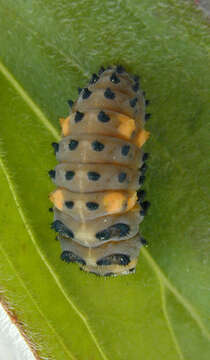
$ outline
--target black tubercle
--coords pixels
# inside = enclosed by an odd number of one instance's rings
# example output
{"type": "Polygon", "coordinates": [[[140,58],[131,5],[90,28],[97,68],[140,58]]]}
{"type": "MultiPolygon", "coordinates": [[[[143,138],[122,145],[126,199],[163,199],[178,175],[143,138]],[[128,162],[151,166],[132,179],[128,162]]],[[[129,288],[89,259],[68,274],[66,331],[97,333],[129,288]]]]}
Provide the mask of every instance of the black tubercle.
{"type": "Polygon", "coordinates": [[[120,238],[125,237],[129,234],[130,230],[130,226],[124,223],[117,223],[97,233],[96,234],[96,238],[102,241],[105,241],[111,239],[109,238],[118,237],[120,238]]]}
{"type": "Polygon", "coordinates": [[[145,115],[145,119],[146,121],[150,119],[151,118],[151,114],[150,113],[146,113],[145,115]]]}
{"type": "Polygon", "coordinates": [[[51,144],[54,149],[54,151],[55,153],[59,151],[59,144],[55,142],[51,142],[53,143],[51,144]]]}
{"type": "Polygon", "coordinates": [[[80,121],[81,121],[84,116],[84,113],[77,111],[74,119],[76,123],[80,121]]]}
{"type": "Polygon", "coordinates": [[[90,81],[90,84],[93,84],[97,82],[99,78],[99,76],[98,75],[94,73],[93,75],[92,73],[92,77],[90,81]]]}
{"type": "Polygon", "coordinates": [[[79,87],[78,88],[78,94],[80,94],[83,89],[79,87]]]}
{"type": "Polygon", "coordinates": [[[99,204],[95,202],[87,202],[86,205],[89,210],[94,211],[92,210],[97,210],[99,208],[99,204]]]}
{"type": "Polygon", "coordinates": [[[102,65],[98,72],[99,77],[105,70],[105,69],[102,65]]]}
{"type": "Polygon", "coordinates": [[[124,72],[125,70],[123,66],[121,65],[117,65],[116,70],[116,72],[120,74],[124,72]]]}
{"type": "Polygon", "coordinates": [[[148,209],[150,206],[150,202],[146,201],[145,201],[141,203],[140,204],[142,208],[142,210],[140,210],[140,215],[145,216],[147,213],[148,209]]]}
{"type": "Polygon", "coordinates": [[[140,240],[143,246],[144,244],[144,246],[148,245],[148,244],[147,240],[142,237],[141,236],[140,240]]]}
{"type": "Polygon", "coordinates": [[[72,101],[71,99],[67,101],[70,107],[71,108],[72,108],[74,103],[73,100],[72,101]]]}
{"type": "Polygon", "coordinates": [[[65,201],[65,205],[68,209],[72,209],[74,205],[74,202],[72,201],[65,201]]]}
{"type": "Polygon", "coordinates": [[[109,121],[110,119],[109,115],[107,115],[104,111],[100,111],[98,115],[98,120],[101,122],[105,123],[109,121]]]}
{"type": "Polygon", "coordinates": [[[142,161],[146,161],[149,157],[149,153],[144,153],[142,159],[142,161]]]}
{"type": "Polygon", "coordinates": [[[130,148],[130,145],[123,145],[121,149],[121,153],[123,156],[127,156],[129,152],[130,148]]]}
{"type": "Polygon", "coordinates": [[[150,100],[148,99],[145,100],[145,104],[147,107],[150,103],[150,100]]]}
{"type": "Polygon", "coordinates": [[[139,75],[134,75],[133,78],[135,82],[139,82],[140,78],[139,75]]]}
{"type": "Polygon", "coordinates": [[[129,101],[131,107],[135,107],[138,100],[137,97],[134,98],[129,101]]]}
{"type": "Polygon", "coordinates": [[[72,151],[76,149],[79,143],[77,140],[71,139],[73,140],[70,140],[69,146],[68,144],[69,150],[71,150],[72,151]]]}
{"type": "Polygon", "coordinates": [[[115,97],[115,95],[113,91],[109,88],[107,88],[104,93],[104,96],[108,99],[109,99],[113,100],[115,97]]]}
{"type": "Polygon", "coordinates": [[[115,84],[116,84],[120,83],[120,79],[117,77],[116,73],[113,73],[110,77],[110,81],[115,84]]]}
{"type": "Polygon", "coordinates": [[[146,92],[144,90],[142,93],[144,97],[146,96],[146,92]]]}
{"type": "Polygon", "coordinates": [[[92,93],[88,88],[84,88],[82,94],[82,98],[85,99],[89,98],[92,93]]]}
{"type": "Polygon", "coordinates": [[[137,201],[139,202],[143,200],[146,194],[146,191],[144,190],[138,190],[137,193],[137,201]]]}
{"type": "Polygon", "coordinates": [[[93,150],[96,151],[100,152],[101,151],[104,149],[104,144],[96,140],[97,141],[93,141],[91,145],[93,150]]]}
{"type": "Polygon", "coordinates": [[[139,90],[139,84],[137,81],[132,87],[133,91],[136,92],[139,90]]]}
{"type": "Polygon", "coordinates": [[[67,263],[73,263],[75,262],[83,265],[87,265],[86,264],[85,260],[80,257],[72,252],[66,250],[62,252],[61,257],[60,255],[61,260],[65,261],[67,263]]]}
{"type": "Polygon", "coordinates": [[[92,181],[96,181],[99,180],[100,176],[100,174],[96,172],[91,171],[86,175],[88,175],[88,179],[92,181]]]}
{"type": "Polygon", "coordinates": [[[73,171],[66,171],[66,172],[65,176],[66,180],[72,180],[75,174],[75,172],[73,171]]]}
{"type": "Polygon", "coordinates": [[[145,176],[143,175],[142,174],[139,178],[139,183],[140,185],[144,183],[145,179],[145,176]]]}
{"type": "Polygon", "coordinates": [[[122,254],[112,254],[100,259],[100,260],[97,261],[97,265],[101,266],[116,265],[114,264],[124,266],[128,265],[130,261],[130,257],[128,255],[122,254]]]}
{"type": "Polygon", "coordinates": [[[124,172],[122,172],[118,175],[118,179],[120,183],[122,183],[126,180],[127,174],[124,172]]]}
{"type": "Polygon", "coordinates": [[[145,162],[140,169],[142,175],[145,174],[146,170],[147,170],[147,166],[145,162]]]}
{"type": "Polygon", "coordinates": [[[49,210],[49,212],[53,212],[53,208],[51,207],[47,210],[49,210]]]}
{"type": "Polygon", "coordinates": [[[74,233],[65,225],[59,220],[55,220],[51,225],[51,229],[55,230],[55,232],[57,232],[64,236],[68,237],[69,238],[74,238],[74,233]]]}
{"type": "Polygon", "coordinates": [[[48,173],[51,178],[54,179],[56,175],[56,171],[54,170],[50,170],[48,173]]]}

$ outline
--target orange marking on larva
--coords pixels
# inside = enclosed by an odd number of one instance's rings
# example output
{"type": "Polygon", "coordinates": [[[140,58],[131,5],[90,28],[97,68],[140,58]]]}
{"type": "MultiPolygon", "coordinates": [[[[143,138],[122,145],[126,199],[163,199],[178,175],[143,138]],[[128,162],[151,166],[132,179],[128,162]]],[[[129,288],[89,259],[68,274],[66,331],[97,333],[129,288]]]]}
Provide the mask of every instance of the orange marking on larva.
{"type": "Polygon", "coordinates": [[[135,206],[135,205],[137,201],[137,194],[135,191],[128,199],[126,211],[128,211],[135,206]]]}
{"type": "Polygon", "coordinates": [[[143,129],[141,130],[140,130],[136,136],[136,138],[134,140],[135,145],[139,146],[137,147],[142,147],[145,142],[146,142],[150,135],[150,132],[147,131],[143,129]]]}
{"type": "Polygon", "coordinates": [[[120,123],[120,124],[118,128],[118,132],[121,133],[119,134],[126,138],[129,139],[131,138],[132,134],[136,128],[135,124],[135,120],[131,118],[121,114],[116,116],[118,117],[117,118],[120,123]]]}
{"type": "Polygon", "coordinates": [[[61,210],[63,209],[64,197],[64,195],[62,189],[59,189],[59,188],[53,192],[49,194],[49,198],[58,209],[61,210]]]}
{"type": "Polygon", "coordinates": [[[108,213],[116,213],[122,211],[124,207],[126,201],[126,197],[121,193],[112,191],[114,192],[110,192],[104,196],[103,201],[103,203],[108,213]]]}
{"type": "Polygon", "coordinates": [[[59,119],[62,130],[62,134],[63,136],[67,136],[70,135],[70,116],[69,116],[65,118],[61,118],[59,119]]]}

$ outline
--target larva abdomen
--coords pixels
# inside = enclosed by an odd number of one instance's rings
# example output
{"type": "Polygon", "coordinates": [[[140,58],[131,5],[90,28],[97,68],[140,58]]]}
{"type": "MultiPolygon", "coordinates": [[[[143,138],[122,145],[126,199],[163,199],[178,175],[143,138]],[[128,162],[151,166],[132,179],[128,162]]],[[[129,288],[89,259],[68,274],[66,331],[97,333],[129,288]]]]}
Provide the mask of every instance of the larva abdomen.
{"type": "Polygon", "coordinates": [[[122,67],[118,66],[99,71],[99,75],[93,74],[88,86],[81,91],[77,101],[73,104],[71,114],[65,119],[60,120],[63,137],[59,144],[53,143],[57,159],[59,163],[49,174],[58,188],[50,194],[50,199],[54,205],[54,221],[51,226],[59,235],[63,252],[60,258],[67,262],[77,262],[86,271],[101,275],[122,274],[134,272],[141,244],[139,233],[139,225],[143,218],[144,209],[138,202],[137,191],[143,181],[144,168],[143,154],[141,148],[150,134],[143,128],[145,121],[145,102],[143,93],[140,89],[138,78],[131,77],[122,67]]]}

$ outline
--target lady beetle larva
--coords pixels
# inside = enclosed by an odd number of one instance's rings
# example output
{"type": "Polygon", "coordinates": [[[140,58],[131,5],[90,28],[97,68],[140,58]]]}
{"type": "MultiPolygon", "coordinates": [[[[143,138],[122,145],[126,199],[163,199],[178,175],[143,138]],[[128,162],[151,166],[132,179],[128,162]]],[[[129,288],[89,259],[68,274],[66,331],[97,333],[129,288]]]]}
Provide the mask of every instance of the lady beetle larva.
{"type": "Polygon", "coordinates": [[[62,138],[60,143],[52,143],[59,163],[54,170],[50,170],[49,175],[58,188],[49,195],[50,199],[54,205],[54,220],[51,226],[58,234],[62,249],[61,259],[68,263],[78,262],[83,270],[104,276],[134,273],[140,248],[143,242],[139,234],[139,225],[143,218],[149,202],[142,202],[144,191],[138,189],[143,182],[146,166],[145,162],[147,155],[142,152],[141,148],[149,136],[149,132],[143,129],[145,121],[149,118],[150,114],[145,114],[145,107],[149,101],[144,99],[144,94],[140,88],[138,77],[129,75],[122,66],[113,66],[106,69],[102,67],[98,74],[94,74],[86,87],[79,90],[79,96],[76,102],[70,100],[71,114],[66,118],[61,118],[62,138]]]}

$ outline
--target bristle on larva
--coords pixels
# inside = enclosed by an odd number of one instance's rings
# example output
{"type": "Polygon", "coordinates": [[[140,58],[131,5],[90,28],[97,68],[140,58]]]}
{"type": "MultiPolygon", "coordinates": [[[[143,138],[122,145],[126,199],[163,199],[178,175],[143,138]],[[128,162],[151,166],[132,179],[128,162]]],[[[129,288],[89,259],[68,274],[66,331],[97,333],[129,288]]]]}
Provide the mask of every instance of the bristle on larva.
{"type": "Polygon", "coordinates": [[[149,132],[144,129],[144,124],[150,117],[149,113],[144,112],[149,103],[145,98],[140,86],[139,77],[128,74],[121,65],[100,69],[98,74],[94,73],[85,88],[78,88],[79,95],[76,101],[68,100],[70,107],[70,114],[65,118],[60,119],[62,138],[59,143],[52,143],[53,149],[59,164],[53,169],[49,171],[49,175],[58,188],[48,196],[53,204],[54,220],[50,227],[57,232],[62,248],[61,259],[67,263],[78,263],[82,270],[102,276],[114,276],[135,273],[140,247],[145,243],[139,235],[139,226],[149,206],[149,201],[142,202],[144,191],[139,189],[145,178],[147,154],[142,152],[142,147],[149,137],[149,132]]]}

